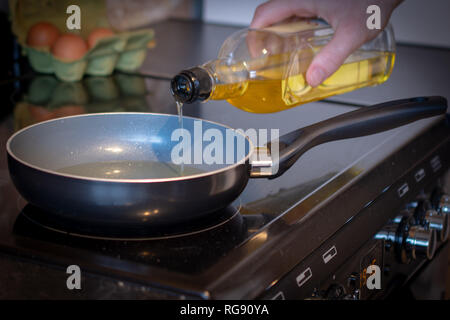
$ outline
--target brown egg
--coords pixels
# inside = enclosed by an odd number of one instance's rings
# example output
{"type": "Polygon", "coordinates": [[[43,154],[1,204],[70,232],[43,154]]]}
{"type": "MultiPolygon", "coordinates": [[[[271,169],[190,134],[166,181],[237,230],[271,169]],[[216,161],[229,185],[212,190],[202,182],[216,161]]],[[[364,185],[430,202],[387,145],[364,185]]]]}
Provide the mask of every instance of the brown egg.
{"type": "Polygon", "coordinates": [[[27,39],[27,44],[32,47],[50,47],[54,44],[58,37],[59,37],[60,33],[57,27],[50,23],[46,22],[38,22],[31,27],[28,32],[27,39]]]}
{"type": "Polygon", "coordinates": [[[28,108],[32,119],[32,122],[35,123],[53,119],[54,117],[53,113],[49,110],[42,106],[40,106],[29,104],[28,108]]]}
{"type": "Polygon", "coordinates": [[[82,37],[76,35],[67,33],[60,36],[56,41],[52,47],[52,52],[54,56],[63,60],[68,61],[74,61],[79,59],[83,57],[88,50],[87,44],[82,37]]]}
{"type": "Polygon", "coordinates": [[[65,105],[57,108],[58,109],[53,110],[53,114],[55,118],[82,114],[86,113],[84,106],[78,105],[65,105]]]}
{"type": "Polygon", "coordinates": [[[88,41],[89,48],[90,48],[94,47],[98,40],[102,39],[103,38],[109,37],[114,35],[114,33],[111,29],[107,28],[96,28],[89,34],[88,38],[87,42],[88,41]]]}

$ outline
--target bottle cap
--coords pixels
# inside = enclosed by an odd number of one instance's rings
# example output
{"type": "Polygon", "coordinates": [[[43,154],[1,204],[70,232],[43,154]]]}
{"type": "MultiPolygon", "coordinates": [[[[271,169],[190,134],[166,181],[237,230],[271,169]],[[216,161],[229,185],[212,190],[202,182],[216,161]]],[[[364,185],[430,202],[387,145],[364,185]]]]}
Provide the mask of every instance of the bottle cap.
{"type": "Polygon", "coordinates": [[[212,81],[210,76],[208,72],[204,69],[199,67],[195,67],[187,70],[182,71],[174,77],[171,81],[171,92],[175,99],[180,102],[185,103],[192,103],[198,100],[202,101],[206,99],[210,96],[212,88],[212,81]]]}

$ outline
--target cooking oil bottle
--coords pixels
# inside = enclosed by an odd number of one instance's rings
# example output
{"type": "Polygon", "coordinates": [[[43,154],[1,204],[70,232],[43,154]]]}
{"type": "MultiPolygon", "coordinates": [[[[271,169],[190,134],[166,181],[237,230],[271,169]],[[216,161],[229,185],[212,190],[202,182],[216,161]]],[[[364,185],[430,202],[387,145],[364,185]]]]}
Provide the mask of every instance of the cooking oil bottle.
{"type": "Polygon", "coordinates": [[[278,112],[298,105],[354,90],[363,87],[380,84],[387,80],[391,73],[395,57],[395,42],[391,25],[387,26],[376,38],[366,43],[347,58],[342,66],[319,86],[311,87],[306,80],[306,71],[317,52],[331,40],[334,30],[322,20],[314,19],[304,19],[299,21],[274,26],[263,29],[245,29],[237,32],[226,39],[221,48],[217,59],[196,67],[182,71],[171,80],[171,91],[175,99],[180,103],[191,103],[196,101],[225,100],[236,107],[249,112],[260,113],[278,112]]]}

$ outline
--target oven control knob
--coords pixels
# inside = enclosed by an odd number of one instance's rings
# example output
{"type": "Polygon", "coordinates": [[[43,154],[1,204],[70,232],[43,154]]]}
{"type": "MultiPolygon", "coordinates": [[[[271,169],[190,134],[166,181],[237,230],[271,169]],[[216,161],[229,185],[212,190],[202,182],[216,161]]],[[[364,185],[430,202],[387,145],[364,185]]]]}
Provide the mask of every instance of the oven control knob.
{"type": "Polygon", "coordinates": [[[436,234],[435,230],[431,229],[425,229],[419,226],[410,226],[406,239],[404,239],[404,245],[406,250],[410,252],[413,259],[416,259],[423,256],[428,259],[432,259],[434,255],[436,248],[436,234]]]}
{"type": "Polygon", "coordinates": [[[448,214],[441,214],[432,208],[432,204],[428,201],[421,201],[416,208],[414,215],[417,224],[422,226],[426,229],[432,229],[436,230],[438,236],[440,241],[444,241],[448,238],[450,227],[450,219],[448,214]]]}
{"type": "Polygon", "coordinates": [[[344,298],[346,295],[346,291],[344,287],[342,285],[338,284],[333,284],[326,290],[325,294],[325,298],[328,300],[339,300],[344,299],[344,298]]]}
{"type": "Polygon", "coordinates": [[[358,289],[352,290],[352,292],[347,294],[346,290],[343,285],[337,284],[332,284],[326,291],[323,297],[327,300],[359,300],[360,296],[359,291],[358,289]]]}
{"type": "Polygon", "coordinates": [[[347,288],[349,289],[350,293],[346,294],[343,298],[343,300],[359,300],[360,298],[360,288],[359,290],[360,282],[360,274],[356,272],[352,272],[354,273],[351,273],[347,280],[347,288]]]}
{"type": "Polygon", "coordinates": [[[450,213],[450,196],[445,194],[442,194],[440,198],[436,209],[440,214],[444,214],[449,215],[450,213]]]}
{"type": "Polygon", "coordinates": [[[434,209],[440,214],[450,214],[450,196],[442,191],[442,188],[438,187],[436,188],[435,188],[431,195],[430,200],[434,209]]]}
{"type": "Polygon", "coordinates": [[[396,244],[401,243],[398,238],[397,235],[398,224],[397,223],[393,223],[388,225],[387,225],[380,230],[377,234],[375,234],[374,238],[379,240],[383,240],[385,241],[385,245],[388,249],[389,248],[396,244]]]}
{"type": "Polygon", "coordinates": [[[360,294],[359,290],[356,290],[351,293],[346,295],[341,299],[345,300],[360,300],[360,294]]]}
{"type": "Polygon", "coordinates": [[[428,259],[432,259],[436,249],[436,230],[429,228],[428,229],[416,224],[416,220],[413,216],[401,215],[394,219],[392,223],[386,226],[375,235],[375,239],[384,240],[387,248],[394,247],[396,253],[399,260],[403,263],[408,264],[413,259],[424,257],[428,259]]]}
{"type": "Polygon", "coordinates": [[[426,214],[425,215],[425,219],[428,223],[429,228],[432,229],[436,230],[438,234],[439,240],[443,242],[446,241],[449,235],[450,225],[450,219],[448,214],[441,215],[437,211],[430,209],[432,210],[427,210],[426,214]]]}

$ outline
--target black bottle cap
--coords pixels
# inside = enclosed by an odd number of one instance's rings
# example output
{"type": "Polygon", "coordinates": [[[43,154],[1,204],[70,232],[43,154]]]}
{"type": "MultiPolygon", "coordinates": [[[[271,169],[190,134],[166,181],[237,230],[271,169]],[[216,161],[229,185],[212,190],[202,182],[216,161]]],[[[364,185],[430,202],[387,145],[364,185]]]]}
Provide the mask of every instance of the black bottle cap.
{"type": "Polygon", "coordinates": [[[185,103],[192,103],[198,100],[202,101],[206,99],[210,96],[212,88],[212,81],[210,76],[207,71],[200,67],[197,67],[182,71],[174,77],[171,81],[171,92],[175,99],[180,102],[185,103]]]}

